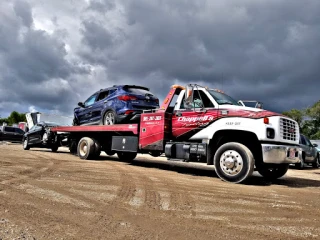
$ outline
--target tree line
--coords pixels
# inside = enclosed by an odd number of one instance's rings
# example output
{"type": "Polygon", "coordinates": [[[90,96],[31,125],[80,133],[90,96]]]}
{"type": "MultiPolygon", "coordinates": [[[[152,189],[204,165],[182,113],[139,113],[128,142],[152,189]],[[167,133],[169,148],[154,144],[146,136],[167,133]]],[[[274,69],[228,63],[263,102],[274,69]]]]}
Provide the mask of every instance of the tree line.
{"type": "Polygon", "coordinates": [[[0,125],[4,124],[2,123],[7,123],[9,125],[18,124],[20,122],[26,122],[26,117],[24,113],[18,113],[17,111],[13,111],[7,118],[1,118],[0,116],[0,125]]]}
{"type": "Polygon", "coordinates": [[[292,109],[289,111],[283,112],[282,114],[287,116],[297,121],[300,127],[300,132],[306,136],[310,139],[316,140],[320,139],[320,100],[314,104],[310,107],[308,107],[305,109],[300,110],[296,109],[292,109]]]}

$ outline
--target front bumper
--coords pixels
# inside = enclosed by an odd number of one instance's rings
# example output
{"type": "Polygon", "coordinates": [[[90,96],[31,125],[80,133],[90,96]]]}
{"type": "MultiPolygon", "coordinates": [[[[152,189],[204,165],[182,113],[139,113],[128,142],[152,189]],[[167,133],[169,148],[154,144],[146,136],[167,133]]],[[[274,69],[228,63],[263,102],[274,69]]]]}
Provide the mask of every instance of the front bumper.
{"type": "Polygon", "coordinates": [[[289,164],[299,163],[301,161],[302,157],[302,149],[298,146],[279,145],[267,144],[262,144],[262,148],[263,162],[265,163],[280,164],[284,163],[289,164]]]}

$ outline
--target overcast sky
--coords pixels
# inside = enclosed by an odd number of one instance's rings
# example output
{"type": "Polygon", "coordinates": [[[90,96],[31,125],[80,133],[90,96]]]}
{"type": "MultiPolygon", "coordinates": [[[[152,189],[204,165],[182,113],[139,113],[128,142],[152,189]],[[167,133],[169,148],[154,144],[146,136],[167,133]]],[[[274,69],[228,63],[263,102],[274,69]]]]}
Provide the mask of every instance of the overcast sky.
{"type": "Polygon", "coordinates": [[[132,84],[148,86],[161,100],[172,84],[197,83],[224,90],[228,94],[236,99],[253,99],[263,101],[265,108],[279,112],[295,108],[304,108],[320,100],[320,0],[227,0],[41,0],[0,0],[0,117],[7,117],[11,111],[27,112],[33,110],[69,116],[73,116],[73,109],[79,101],[83,101],[97,90],[116,84],[132,84]]]}

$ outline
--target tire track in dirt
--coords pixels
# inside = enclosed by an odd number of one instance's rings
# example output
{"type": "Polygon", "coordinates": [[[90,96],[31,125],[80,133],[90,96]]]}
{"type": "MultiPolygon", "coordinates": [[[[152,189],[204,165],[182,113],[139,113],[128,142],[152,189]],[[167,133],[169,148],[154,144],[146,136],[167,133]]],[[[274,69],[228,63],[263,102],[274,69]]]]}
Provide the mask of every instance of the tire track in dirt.
{"type": "MultiPolygon", "coordinates": [[[[35,158],[31,158],[31,159],[36,160],[36,158],[41,158],[41,159],[46,161],[44,162],[45,161],[36,162],[36,164],[32,164],[35,162],[27,162],[23,161],[22,163],[25,167],[29,167],[29,168],[18,172],[14,178],[6,179],[1,181],[0,184],[6,186],[14,184],[20,184],[25,182],[29,179],[34,179],[39,177],[44,174],[44,173],[53,171],[54,168],[56,168],[58,164],[53,162],[50,158],[43,156],[39,154],[29,152],[26,154],[37,157],[35,158]]],[[[15,162],[15,166],[19,164],[19,162],[15,162]]]]}
{"type": "Polygon", "coordinates": [[[139,181],[143,183],[143,186],[145,194],[144,204],[143,208],[151,209],[159,211],[172,211],[186,212],[187,215],[194,214],[195,203],[194,203],[193,199],[187,191],[181,191],[175,179],[175,176],[172,176],[172,174],[176,175],[170,171],[161,170],[157,169],[149,169],[147,172],[146,169],[139,166],[135,166],[134,162],[129,171],[135,176],[139,176],[139,181]]]}

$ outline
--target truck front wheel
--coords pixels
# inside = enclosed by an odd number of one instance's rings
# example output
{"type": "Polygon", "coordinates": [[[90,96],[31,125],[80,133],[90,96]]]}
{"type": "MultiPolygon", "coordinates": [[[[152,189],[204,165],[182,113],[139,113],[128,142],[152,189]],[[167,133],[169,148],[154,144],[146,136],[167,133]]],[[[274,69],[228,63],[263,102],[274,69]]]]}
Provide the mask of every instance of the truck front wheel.
{"type": "Polygon", "coordinates": [[[288,170],[289,166],[289,164],[278,164],[270,165],[262,164],[258,166],[257,167],[257,171],[265,178],[269,180],[274,180],[279,178],[285,175],[288,170]]]}
{"type": "Polygon", "coordinates": [[[234,142],[229,142],[231,143],[226,143],[220,146],[216,152],[214,156],[214,162],[215,170],[217,174],[222,180],[235,183],[239,183],[242,182],[252,175],[254,168],[254,158],[252,152],[244,145],[240,143],[234,142]]]}

